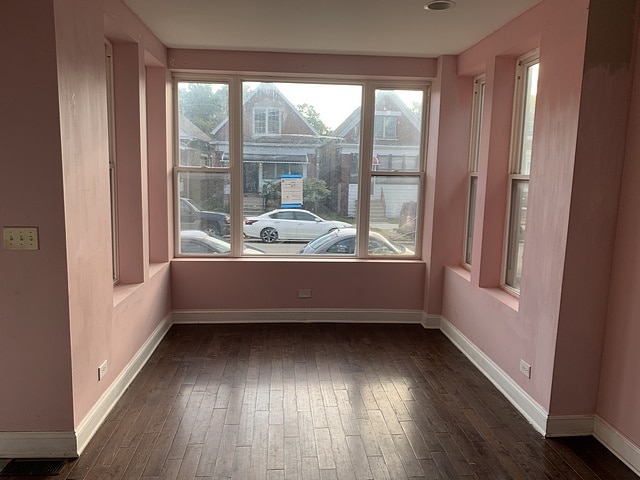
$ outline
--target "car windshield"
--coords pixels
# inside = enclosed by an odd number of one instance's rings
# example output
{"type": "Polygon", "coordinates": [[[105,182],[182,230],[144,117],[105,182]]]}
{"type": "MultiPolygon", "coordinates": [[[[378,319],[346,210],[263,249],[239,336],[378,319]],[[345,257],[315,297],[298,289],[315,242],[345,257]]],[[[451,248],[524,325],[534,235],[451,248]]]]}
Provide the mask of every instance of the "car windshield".
{"type": "Polygon", "coordinates": [[[323,244],[328,241],[337,236],[338,232],[338,230],[334,230],[334,231],[329,232],[315,239],[308,244],[309,247],[315,250],[317,249],[323,244]]]}

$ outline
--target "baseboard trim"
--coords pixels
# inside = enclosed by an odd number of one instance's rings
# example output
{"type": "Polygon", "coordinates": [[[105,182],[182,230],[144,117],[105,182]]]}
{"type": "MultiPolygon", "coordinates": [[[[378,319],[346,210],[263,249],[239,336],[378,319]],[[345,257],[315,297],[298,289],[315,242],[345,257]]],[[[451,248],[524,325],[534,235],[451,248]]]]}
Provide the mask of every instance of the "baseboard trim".
{"type": "Polygon", "coordinates": [[[442,319],[441,315],[434,315],[423,313],[421,325],[426,329],[440,329],[441,327],[442,319]]]}
{"type": "Polygon", "coordinates": [[[76,430],[77,442],[77,450],[73,456],[79,456],[87,445],[97,430],[139,372],[146,363],[171,326],[172,325],[171,314],[163,319],[140,349],[112,384],[103,394],[98,401],[81,422],[76,430]]]}
{"type": "Polygon", "coordinates": [[[74,458],[78,456],[76,434],[73,432],[0,432],[0,456],[4,458],[74,458]]]}
{"type": "Polygon", "coordinates": [[[547,421],[546,432],[545,437],[551,437],[587,436],[594,434],[594,415],[549,415],[547,421]]]}
{"type": "Polygon", "coordinates": [[[469,359],[496,387],[506,398],[531,424],[541,435],[545,435],[548,415],[546,411],[516,383],[496,364],[466,337],[452,324],[444,317],[441,320],[441,330],[461,352],[465,354],[469,359]]]}
{"type": "Polygon", "coordinates": [[[347,309],[295,309],[274,310],[266,309],[262,310],[174,311],[172,315],[172,321],[176,324],[210,324],[261,323],[310,323],[314,322],[321,323],[388,323],[423,324],[423,312],[419,310],[369,310],[347,309]]]}
{"type": "Polygon", "coordinates": [[[599,416],[595,416],[594,420],[593,433],[594,437],[615,455],[632,470],[636,475],[640,476],[640,448],[606,421],[599,416]]]}

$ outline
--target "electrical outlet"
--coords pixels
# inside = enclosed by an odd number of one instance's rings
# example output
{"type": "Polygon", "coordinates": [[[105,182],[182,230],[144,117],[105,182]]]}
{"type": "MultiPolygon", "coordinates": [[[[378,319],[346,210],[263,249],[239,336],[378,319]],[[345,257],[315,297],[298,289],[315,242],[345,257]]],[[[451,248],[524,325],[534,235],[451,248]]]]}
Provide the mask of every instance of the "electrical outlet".
{"type": "Polygon", "coordinates": [[[311,298],[312,294],[312,293],[311,289],[299,289],[298,292],[298,298],[311,298]]]}
{"type": "Polygon", "coordinates": [[[520,363],[520,372],[528,378],[531,378],[531,366],[523,360],[521,358],[520,363]]]}
{"type": "Polygon", "coordinates": [[[107,372],[108,368],[108,363],[106,359],[99,367],[98,370],[98,379],[99,381],[103,379],[105,376],[107,372]]]}
{"type": "Polygon", "coordinates": [[[3,227],[3,240],[4,248],[8,250],[39,250],[38,233],[38,227],[3,227]]]}

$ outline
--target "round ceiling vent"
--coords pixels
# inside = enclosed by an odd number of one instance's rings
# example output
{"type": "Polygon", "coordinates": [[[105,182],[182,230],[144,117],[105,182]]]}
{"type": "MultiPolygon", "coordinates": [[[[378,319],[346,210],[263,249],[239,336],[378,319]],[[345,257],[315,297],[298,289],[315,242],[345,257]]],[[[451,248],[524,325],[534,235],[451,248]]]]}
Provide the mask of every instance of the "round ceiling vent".
{"type": "Polygon", "coordinates": [[[423,7],[427,10],[438,11],[446,10],[451,8],[455,6],[455,2],[452,0],[433,0],[429,2],[423,7]]]}

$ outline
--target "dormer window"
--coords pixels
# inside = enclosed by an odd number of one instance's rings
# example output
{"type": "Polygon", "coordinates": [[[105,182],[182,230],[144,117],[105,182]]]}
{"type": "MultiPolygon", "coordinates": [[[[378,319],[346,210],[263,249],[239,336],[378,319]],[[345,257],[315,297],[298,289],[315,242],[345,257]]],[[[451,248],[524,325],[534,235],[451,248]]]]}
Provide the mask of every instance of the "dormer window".
{"type": "Polygon", "coordinates": [[[259,135],[277,135],[281,134],[281,120],[280,122],[281,114],[279,108],[258,107],[254,109],[254,134],[259,135]]]}

